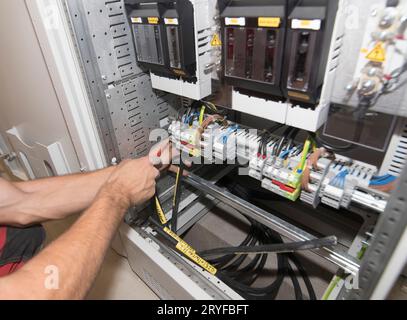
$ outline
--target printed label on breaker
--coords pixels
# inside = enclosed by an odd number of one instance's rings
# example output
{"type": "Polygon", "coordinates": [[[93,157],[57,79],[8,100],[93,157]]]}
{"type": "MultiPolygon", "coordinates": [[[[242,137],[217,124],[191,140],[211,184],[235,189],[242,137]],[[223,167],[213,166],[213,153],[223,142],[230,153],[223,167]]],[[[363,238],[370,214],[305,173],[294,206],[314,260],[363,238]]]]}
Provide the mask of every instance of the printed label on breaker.
{"type": "Polygon", "coordinates": [[[142,23],[142,18],[140,17],[132,17],[131,20],[132,23],[138,23],[138,24],[142,23]]]}
{"type": "Polygon", "coordinates": [[[192,249],[189,245],[184,242],[179,242],[176,247],[177,249],[194,262],[201,267],[213,275],[217,274],[217,269],[196,254],[195,250],[192,249]]]}
{"type": "Polygon", "coordinates": [[[159,18],[157,17],[148,17],[147,19],[149,24],[158,24],[159,20],[159,18]]]}
{"type": "Polygon", "coordinates": [[[246,24],[246,19],[244,17],[236,18],[230,18],[226,17],[225,20],[225,24],[228,26],[245,26],[246,24]]]}
{"type": "Polygon", "coordinates": [[[301,29],[316,30],[320,30],[321,28],[321,20],[305,20],[293,19],[291,25],[292,29],[301,29]]]}
{"type": "Polygon", "coordinates": [[[258,26],[261,27],[266,27],[277,28],[280,26],[281,22],[281,18],[277,17],[259,17],[258,20],[258,26]]]}
{"type": "Polygon", "coordinates": [[[178,25],[179,23],[178,19],[176,18],[164,18],[164,23],[167,25],[178,25]]]}

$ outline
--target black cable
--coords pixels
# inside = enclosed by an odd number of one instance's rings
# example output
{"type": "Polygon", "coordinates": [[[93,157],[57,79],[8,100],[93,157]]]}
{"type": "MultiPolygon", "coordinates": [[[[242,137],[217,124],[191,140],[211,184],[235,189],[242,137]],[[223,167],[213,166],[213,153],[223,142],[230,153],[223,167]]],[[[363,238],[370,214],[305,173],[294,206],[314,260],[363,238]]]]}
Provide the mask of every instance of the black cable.
{"type": "Polygon", "coordinates": [[[293,130],[288,137],[289,141],[288,141],[286,150],[290,150],[293,146],[293,142],[294,142],[297,136],[300,131],[301,130],[297,128],[293,130]]]}
{"type": "Polygon", "coordinates": [[[276,149],[275,148],[275,152],[273,152],[273,155],[278,156],[279,156],[282,151],[284,143],[285,142],[287,138],[291,133],[294,129],[295,128],[290,127],[288,128],[287,128],[279,142],[276,149]]]}
{"type": "Polygon", "coordinates": [[[303,266],[298,259],[294,254],[290,254],[289,257],[291,260],[295,265],[301,276],[302,277],[307,289],[309,296],[310,300],[317,300],[317,298],[314,289],[310,280],[303,266]]]}
{"type": "Polygon", "coordinates": [[[177,174],[175,187],[174,191],[174,195],[172,212],[171,225],[171,229],[173,232],[177,233],[178,229],[178,217],[181,194],[182,181],[184,172],[184,165],[182,159],[181,160],[179,166],[179,168],[177,174]]]}
{"type": "MultiPolygon", "coordinates": [[[[311,300],[315,300],[316,296],[311,283],[305,270],[297,258],[295,254],[292,253],[288,254],[277,254],[277,258],[279,262],[278,267],[278,278],[275,284],[278,285],[278,279],[282,281],[291,268],[286,264],[289,264],[288,259],[292,261],[298,270],[306,286],[311,300]],[[285,276],[281,279],[281,274],[285,276]],[[280,268],[286,268],[283,270],[280,268]]],[[[238,287],[236,283],[230,282],[231,287],[234,285],[237,292],[241,293],[241,289],[245,292],[251,292],[248,294],[246,293],[241,295],[249,299],[257,299],[260,297],[264,299],[275,299],[278,293],[278,290],[267,293],[270,289],[270,286],[259,290],[253,290],[256,292],[252,292],[242,285],[238,287]]],[[[260,232],[260,241],[269,242],[276,242],[283,243],[281,236],[272,230],[246,217],[252,224],[252,228],[254,226],[259,228],[258,232],[260,232]]],[[[293,284],[294,290],[297,298],[303,297],[300,294],[301,288],[298,287],[298,281],[294,280],[290,277],[293,284]]],[[[232,188],[231,191],[239,196],[247,199],[247,193],[242,193],[243,189],[238,192],[232,188]]]]}
{"type": "Polygon", "coordinates": [[[310,133],[311,137],[312,137],[319,147],[323,147],[329,151],[334,152],[343,152],[350,151],[356,148],[357,146],[356,144],[352,143],[347,144],[342,146],[334,145],[324,140],[314,133],[310,133]]]}
{"type": "Polygon", "coordinates": [[[273,253],[290,253],[298,251],[306,251],[328,247],[335,246],[337,243],[337,238],[333,236],[307,241],[288,243],[279,244],[261,245],[255,246],[235,247],[219,248],[200,252],[199,255],[202,257],[207,258],[211,256],[226,255],[234,254],[237,255],[244,255],[256,253],[258,254],[273,253]]]}
{"type": "Polygon", "coordinates": [[[289,262],[287,264],[287,272],[290,278],[293,285],[295,297],[296,300],[303,300],[303,294],[298,280],[289,262]]]}

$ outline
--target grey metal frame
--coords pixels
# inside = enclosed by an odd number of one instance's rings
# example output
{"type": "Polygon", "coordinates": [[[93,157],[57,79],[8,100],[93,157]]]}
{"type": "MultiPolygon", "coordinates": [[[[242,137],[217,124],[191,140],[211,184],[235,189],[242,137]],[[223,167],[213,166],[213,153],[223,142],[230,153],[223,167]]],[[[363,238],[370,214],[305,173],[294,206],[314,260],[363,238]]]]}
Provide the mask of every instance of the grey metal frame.
{"type": "MultiPolygon", "coordinates": [[[[243,213],[270,228],[276,231],[282,235],[294,241],[304,241],[316,239],[316,237],[299,228],[244,200],[236,196],[224,189],[218,187],[213,184],[208,182],[197,176],[192,174],[184,179],[186,183],[196,188],[209,194],[218,200],[243,213]]],[[[321,256],[352,274],[357,275],[359,268],[359,261],[344,251],[330,248],[324,248],[313,252],[321,256]]]]}
{"type": "Polygon", "coordinates": [[[358,279],[358,285],[359,289],[354,289],[348,290],[344,287],[339,297],[341,299],[357,299],[364,300],[371,299],[374,292],[376,290],[380,280],[388,265],[407,227],[407,167],[405,167],[400,177],[397,188],[390,197],[385,212],[381,215],[377,224],[369,247],[361,263],[358,279]]]}
{"type": "Polygon", "coordinates": [[[119,154],[118,150],[117,143],[111,133],[113,130],[113,126],[108,116],[109,112],[107,102],[103,90],[103,82],[100,76],[101,72],[98,65],[93,63],[97,57],[95,51],[87,40],[86,35],[90,34],[89,28],[87,24],[86,19],[83,15],[85,11],[82,0],[64,0],[64,6],[66,10],[68,19],[71,25],[73,38],[75,42],[78,56],[82,62],[81,66],[83,71],[83,76],[86,81],[88,94],[92,103],[92,107],[101,138],[103,139],[106,158],[108,163],[119,154]]]}
{"type": "Polygon", "coordinates": [[[129,158],[136,158],[147,154],[152,144],[149,140],[149,136],[152,129],[163,127],[168,123],[167,118],[176,114],[181,102],[179,97],[152,89],[150,76],[137,65],[132,34],[125,10],[123,0],[108,1],[104,0],[63,0],[71,26],[79,57],[82,63],[83,75],[87,83],[89,96],[92,103],[95,118],[99,128],[99,133],[104,143],[108,164],[114,157],[118,160],[129,158]]]}

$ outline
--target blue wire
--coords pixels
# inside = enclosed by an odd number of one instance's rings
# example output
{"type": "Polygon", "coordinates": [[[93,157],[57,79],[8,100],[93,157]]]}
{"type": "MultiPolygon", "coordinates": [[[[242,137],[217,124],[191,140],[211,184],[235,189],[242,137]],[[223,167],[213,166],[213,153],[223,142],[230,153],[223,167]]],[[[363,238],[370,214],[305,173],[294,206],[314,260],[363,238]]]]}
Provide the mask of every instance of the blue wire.
{"type": "Polygon", "coordinates": [[[349,173],[350,172],[346,169],[338,173],[330,183],[331,186],[334,186],[339,188],[344,189],[345,185],[346,177],[349,173]]]}
{"type": "Polygon", "coordinates": [[[370,180],[370,185],[373,186],[383,186],[395,182],[397,178],[395,176],[389,175],[385,175],[387,176],[379,177],[373,177],[371,181],[370,180]]]}
{"type": "Polygon", "coordinates": [[[227,132],[223,135],[222,134],[221,138],[223,142],[223,144],[226,144],[231,134],[239,129],[239,126],[237,125],[234,126],[229,128],[227,132]]]}

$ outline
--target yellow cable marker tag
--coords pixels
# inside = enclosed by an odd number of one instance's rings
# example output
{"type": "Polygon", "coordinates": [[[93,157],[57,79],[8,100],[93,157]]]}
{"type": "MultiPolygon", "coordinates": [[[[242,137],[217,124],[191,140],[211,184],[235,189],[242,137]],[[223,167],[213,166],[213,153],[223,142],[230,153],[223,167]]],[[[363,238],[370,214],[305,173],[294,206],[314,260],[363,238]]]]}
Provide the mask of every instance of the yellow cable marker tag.
{"type": "Polygon", "coordinates": [[[382,42],[378,42],[374,48],[366,57],[368,60],[381,63],[381,62],[385,62],[386,58],[386,51],[384,47],[382,42]]]}
{"type": "Polygon", "coordinates": [[[186,256],[198,265],[213,275],[217,274],[217,269],[210,264],[205,260],[197,255],[195,250],[183,241],[177,244],[176,248],[186,256]]]}
{"type": "Polygon", "coordinates": [[[165,232],[178,242],[184,242],[181,238],[167,227],[165,227],[164,230],[165,232]]]}
{"type": "Polygon", "coordinates": [[[159,20],[159,18],[157,17],[148,17],[147,19],[149,24],[158,24],[159,20]]]}
{"type": "Polygon", "coordinates": [[[157,197],[155,198],[156,206],[156,210],[159,217],[160,221],[163,225],[167,224],[167,222],[168,222],[157,197]]]}
{"type": "Polygon", "coordinates": [[[261,27],[267,27],[276,28],[280,27],[281,22],[281,18],[279,17],[259,17],[258,20],[258,26],[261,27]]]}
{"type": "Polygon", "coordinates": [[[210,264],[205,260],[197,255],[195,250],[183,240],[176,234],[168,228],[166,227],[165,226],[164,230],[167,234],[177,241],[176,249],[178,250],[198,265],[210,273],[214,275],[217,273],[217,269],[210,264]]]}
{"type": "Polygon", "coordinates": [[[216,32],[213,36],[212,40],[211,41],[211,46],[214,47],[218,47],[222,46],[222,43],[218,34],[216,32]]]}

